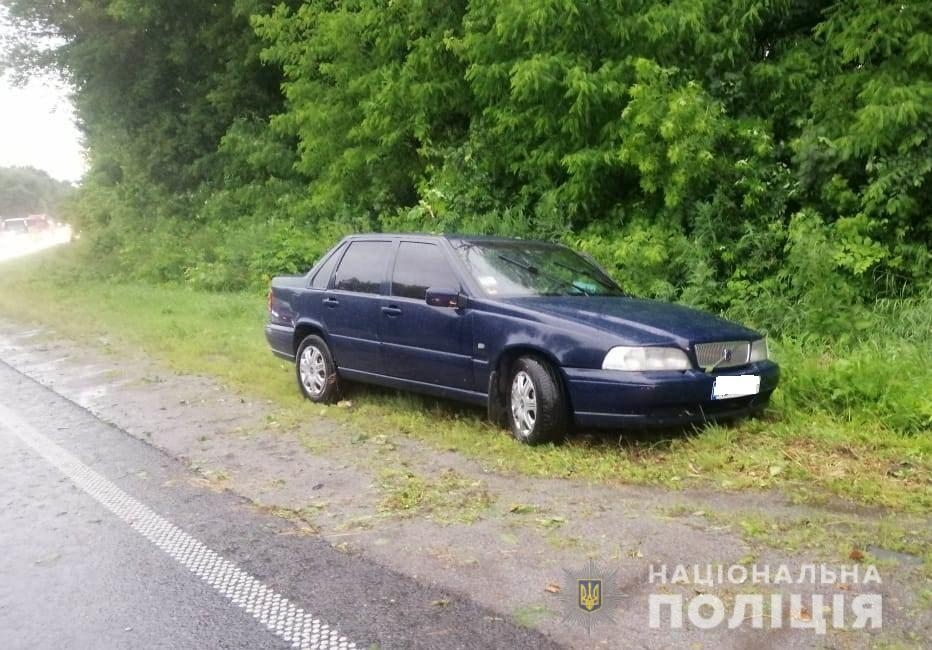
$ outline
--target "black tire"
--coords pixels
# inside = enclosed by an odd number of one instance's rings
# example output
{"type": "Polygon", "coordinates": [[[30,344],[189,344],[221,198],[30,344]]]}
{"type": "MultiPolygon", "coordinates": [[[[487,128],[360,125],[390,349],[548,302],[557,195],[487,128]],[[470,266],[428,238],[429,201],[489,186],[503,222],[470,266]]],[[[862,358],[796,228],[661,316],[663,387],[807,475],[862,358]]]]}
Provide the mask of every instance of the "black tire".
{"type": "Polygon", "coordinates": [[[309,335],[302,340],[295,358],[295,367],[297,383],[302,394],[308,399],[316,403],[333,403],[339,401],[342,390],[341,383],[329,348],[324,340],[316,335],[309,335]],[[301,374],[306,368],[307,376],[301,374]]]}
{"type": "Polygon", "coordinates": [[[512,366],[506,395],[508,424],[512,434],[516,439],[526,444],[535,445],[562,440],[565,436],[569,425],[568,404],[563,392],[561,380],[556,371],[550,364],[533,357],[521,357],[512,366]]]}
{"type": "Polygon", "coordinates": [[[496,426],[503,428],[508,428],[509,424],[509,415],[506,392],[502,384],[502,377],[498,371],[493,371],[490,376],[487,406],[487,417],[490,422],[496,426]]]}

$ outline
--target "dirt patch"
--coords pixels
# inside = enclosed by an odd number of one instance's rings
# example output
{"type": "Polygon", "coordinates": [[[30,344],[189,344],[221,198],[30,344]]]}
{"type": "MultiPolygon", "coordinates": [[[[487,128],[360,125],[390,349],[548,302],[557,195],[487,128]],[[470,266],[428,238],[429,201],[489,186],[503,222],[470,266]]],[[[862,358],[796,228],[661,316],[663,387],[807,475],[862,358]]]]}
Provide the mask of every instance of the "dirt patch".
{"type": "MultiPolygon", "coordinates": [[[[55,338],[46,329],[25,330],[0,322],[0,359],[107,421],[189,463],[206,489],[230,489],[265,509],[296,521],[295,534],[320,534],[346,553],[360,553],[422,581],[459,592],[524,624],[538,628],[569,647],[822,647],[826,645],[865,647],[887,638],[906,645],[932,637],[932,615],[922,593],[929,588],[927,574],[914,555],[877,546],[884,584],[865,586],[881,592],[885,600],[883,631],[871,634],[829,630],[827,638],[804,629],[712,629],[649,629],[647,595],[659,591],[681,592],[688,599],[700,591],[733,601],[736,592],[755,593],[753,585],[650,585],[650,566],[725,564],[788,564],[797,577],[802,565],[821,562],[843,564],[848,558],[821,529],[843,517],[845,525],[870,529],[886,516],[882,511],[846,508],[842,503],[818,507],[797,505],[775,492],[672,491],[642,487],[591,485],[582,476],[572,480],[537,479],[497,473],[455,453],[437,451],[400,435],[369,435],[321,415],[310,403],[302,422],[287,422],[272,404],[232,392],[211,378],[177,374],[145,357],[117,356],[105,344],[81,345],[55,338]],[[580,568],[590,557],[617,570],[624,597],[613,623],[599,624],[588,637],[584,629],[563,621],[564,569],[580,568]],[[769,529],[776,522],[815,522],[811,531],[789,524],[769,529]]],[[[769,585],[766,589],[803,594],[811,585],[769,585]]],[[[929,528],[928,519],[896,523],[929,528]]]]}

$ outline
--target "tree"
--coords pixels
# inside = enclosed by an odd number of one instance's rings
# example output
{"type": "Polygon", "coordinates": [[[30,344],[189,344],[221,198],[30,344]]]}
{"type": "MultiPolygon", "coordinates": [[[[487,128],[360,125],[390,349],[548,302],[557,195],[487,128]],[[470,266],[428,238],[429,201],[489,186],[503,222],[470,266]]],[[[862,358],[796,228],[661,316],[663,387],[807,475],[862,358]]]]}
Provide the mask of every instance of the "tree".
{"type": "Polygon", "coordinates": [[[57,219],[64,219],[62,207],[63,203],[76,189],[69,183],[54,179],[46,172],[29,167],[0,167],[0,214],[5,218],[23,217],[32,214],[47,214],[57,219]]]}
{"type": "Polygon", "coordinates": [[[299,269],[339,234],[356,229],[461,230],[564,239],[594,253],[635,293],[689,301],[718,310],[760,305],[762,319],[777,321],[801,300],[835,300],[840,314],[852,303],[921,286],[931,277],[930,174],[932,170],[932,3],[927,0],[840,2],[801,0],[585,0],[361,0],[270,3],[262,0],[186,4],[176,0],[62,0],[54,4],[13,0],[10,9],[22,27],[59,38],[53,46],[13,49],[6,59],[21,72],[56,69],[73,81],[93,163],[78,209],[104,251],[147,259],[156,279],[184,278],[210,286],[233,286],[285,266],[299,269]],[[182,235],[200,243],[183,250],[163,244],[182,235]]]}

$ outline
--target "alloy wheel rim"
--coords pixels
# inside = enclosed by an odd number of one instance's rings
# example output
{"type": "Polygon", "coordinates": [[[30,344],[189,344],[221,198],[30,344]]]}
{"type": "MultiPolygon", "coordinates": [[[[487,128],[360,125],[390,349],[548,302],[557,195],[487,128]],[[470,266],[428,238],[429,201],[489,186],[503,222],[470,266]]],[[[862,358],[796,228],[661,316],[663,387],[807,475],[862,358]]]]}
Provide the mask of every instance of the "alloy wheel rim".
{"type": "Polygon", "coordinates": [[[314,397],[318,396],[323,392],[327,378],[327,373],[326,364],[321,350],[312,345],[305,348],[301,355],[300,364],[300,373],[302,385],[309,394],[314,397]]]}
{"type": "Polygon", "coordinates": [[[537,409],[536,391],[533,382],[528,374],[524,371],[520,371],[515,376],[512,383],[510,404],[513,422],[517,430],[522,437],[528,437],[533,431],[536,423],[537,409]]]}

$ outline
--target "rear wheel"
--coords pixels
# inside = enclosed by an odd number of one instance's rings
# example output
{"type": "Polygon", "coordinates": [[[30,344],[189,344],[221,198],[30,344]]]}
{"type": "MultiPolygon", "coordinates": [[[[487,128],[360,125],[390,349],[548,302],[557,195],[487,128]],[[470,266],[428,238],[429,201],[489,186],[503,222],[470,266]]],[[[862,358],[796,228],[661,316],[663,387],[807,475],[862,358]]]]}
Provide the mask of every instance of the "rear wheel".
{"type": "Polygon", "coordinates": [[[318,403],[330,403],[338,400],[341,392],[340,382],[332,356],[327,345],[318,335],[308,335],[300,344],[296,358],[296,372],[299,388],[306,398],[318,403]]]}
{"type": "Polygon", "coordinates": [[[510,430],[515,438],[522,442],[533,445],[556,441],[564,438],[569,422],[567,403],[562,390],[562,385],[555,369],[547,363],[532,357],[522,357],[516,361],[512,368],[510,386],[508,396],[508,418],[510,430]]]}

